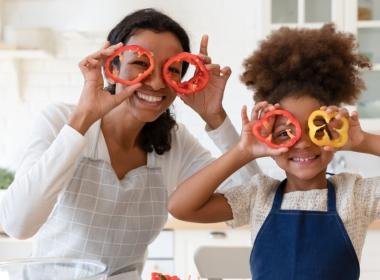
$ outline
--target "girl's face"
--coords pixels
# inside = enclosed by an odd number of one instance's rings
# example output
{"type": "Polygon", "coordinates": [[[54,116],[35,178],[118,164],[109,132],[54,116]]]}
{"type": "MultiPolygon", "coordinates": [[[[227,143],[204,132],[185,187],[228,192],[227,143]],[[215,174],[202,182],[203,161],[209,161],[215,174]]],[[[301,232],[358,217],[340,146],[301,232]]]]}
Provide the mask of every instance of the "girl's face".
{"type": "MultiPolygon", "coordinates": [[[[289,182],[299,182],[319,180],[324,179],[327,166],[333,157],[333,153],[325,151],[320,147],[311,142],[308,133],[308,117],[313,111],[319,109],[322,105],[319,101],[314,98],[307,96],[301,97],[287,97],[280,101],[281,107],[291,112],[297,119],[301,125],[302,135],[300,139],[285,153],[273,157],[276,162],[286,173],[289,182]]],[[[275,129],[281,129],[281,124],[275,124],[275,129]]]]}
{"type": "MultiPolygon", "coordinates": [[[[138,45],[152,52],[155,63],[154,69],[152,73],[142,81],[142,86],[129,98],[123,103],[127,106],[128,113],[132,114],[137,119],[143,122],[151,122],[158,118],[174,101],[176,94],[172,89],[167,86],[163,79],[162,72],[163,66],[167,59],[183,51],[181,44],[175,35],[169,32],[165,32],[157,33],[150,30],[140,29],[131,37],[127,43],[129,45],[138,45]]],[[[123,61],[120,66],[121,72],[125,69],[130,69],[134,67],[147,67],[146,58],[142,57],[140,59],[123,61]],[[134,65],[126,65],[127,63],[134,65]]],[[[181,75],[181,64],[172,66],[173,75],[178,75],[179,79],[181,75]]],[[[120,84],[116,84],[116,95],[126,86],[120,84]]]]}

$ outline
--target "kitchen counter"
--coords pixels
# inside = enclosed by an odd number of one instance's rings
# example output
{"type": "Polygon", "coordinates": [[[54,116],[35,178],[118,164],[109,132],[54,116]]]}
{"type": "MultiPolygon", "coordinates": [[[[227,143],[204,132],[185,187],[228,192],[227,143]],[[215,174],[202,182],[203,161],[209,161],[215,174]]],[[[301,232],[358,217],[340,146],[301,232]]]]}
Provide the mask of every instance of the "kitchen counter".
{"type": "MultiPolygon", "coordinates": [[[[223,222],[219,223],[196,223],[181,221],[170,216],[164,228],[167,229],[226,229],[230,228],[223,222]]],[[[369,229],[376,229],[380,230],[380,220],[377,220],[369,226],[369,229]]],[[[4,231],[3,230],[0,225],[0,233],[4,231]]],[[[241,227],[244,228],[248,228],[248,226],[244,226],[246,227],[241,227]]]]}
{"type": "MultiPolygon", "coordinates": [[[[231,229],[224,222],[218,223],[194,223],[182,221],[178,220],[173,217],[170,216],[165,226],[166,229],[231,229]]],[[[373,230],[374,229],[380,230],[380,220],[377,220],[369,226],[369,229],[373,230]]],[[[248,228],[248,226],[245,226],[241,228],[248,228]]]]}

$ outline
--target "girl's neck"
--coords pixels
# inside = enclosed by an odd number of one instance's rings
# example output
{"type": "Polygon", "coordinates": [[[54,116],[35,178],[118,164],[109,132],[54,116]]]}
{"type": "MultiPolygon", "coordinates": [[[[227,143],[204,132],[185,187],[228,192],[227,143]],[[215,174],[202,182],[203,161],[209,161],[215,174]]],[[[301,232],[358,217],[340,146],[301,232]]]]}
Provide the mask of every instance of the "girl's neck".
{"type": "Polygon", "coordinates": [[[304,179],[298,178],[290,174],[287,174],[287,181],[284,192],[302,191],[306,191],[314,189],[323,189],[327,188],[327,181],[325,172],[323,172],[312,178],[308,179],[304,179]]]}
{"type": "Polygon", "coordinates": [[[107,142],[111,142],[115,144],[124,149],[130,149],[137,146],[138,137],[145,123],[138,120],[121,108],[123,106],[118,106],[103,117],[101,123],[101,129],[105,138],[107,142]]]}

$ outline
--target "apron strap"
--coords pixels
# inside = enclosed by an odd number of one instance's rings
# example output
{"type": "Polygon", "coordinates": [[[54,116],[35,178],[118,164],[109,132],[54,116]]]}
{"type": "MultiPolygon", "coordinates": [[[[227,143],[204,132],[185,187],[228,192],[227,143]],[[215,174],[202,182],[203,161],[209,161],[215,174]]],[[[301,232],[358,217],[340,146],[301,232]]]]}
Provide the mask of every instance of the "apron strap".
{"type": "Polygon", "coordinates": [[[272,207],[271,212],[274,211],[280,210],[283,197],[283,190],[286,185],[287,179],[284,179],[279,185],[275,194],[275,195],[272,207]]]}
{"type": "Polygon", "coordinates": [[[327,200],[328,198],[328,212],[335,213],[336,213],[336,196],[335,187],[333,183],[329,180],[327,180],[328,195],[327,200]]]}

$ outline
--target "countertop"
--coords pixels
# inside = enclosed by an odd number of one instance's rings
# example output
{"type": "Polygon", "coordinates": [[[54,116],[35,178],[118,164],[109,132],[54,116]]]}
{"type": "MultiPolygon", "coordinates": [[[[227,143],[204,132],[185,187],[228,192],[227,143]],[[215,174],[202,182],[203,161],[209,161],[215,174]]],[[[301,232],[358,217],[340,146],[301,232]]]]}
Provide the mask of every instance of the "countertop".
{"type": "MultiPolygon", "coordinates": [[[[218,223],[195,223],[187,222],[175,219],[174,217],[169,217],[169,218],[164,228],[167,229],[181,229],[192,230],[207,229],[211,230],[218,229],[231,229],[224,222],[218,223]]],[[[380,230],[380,220],[377,220],[369,226],[369,229],[374,230],[380,230]]],[[[0,225],[0,233],[4,232],[3,231],[3,230],[0,225]]],[[[244,226],[246,227],[241,227],[241,229],[248,228],[248,226],[244,226]]]]}
{"type": "MultiPolygon", "coordinates": [[[[209,230],[218,229],[231,229],[224,222],[220,223],[202,223],[204,224],[198,223],[194,223],[182,221],[178,220],[173,217],[170,217],[167,222],[165,226],[165,229],[189,229],[187,230],[195,229],[193,230],[200,229],[211,229],[209,230]]],[[[380,220],[377,220],[369,226],[369,229],[374,230],[380,230],[380,220]]],[[[248,226],[244,226],[246,227],[240,227],[243,228],[248,228],[248,226]]]]}

